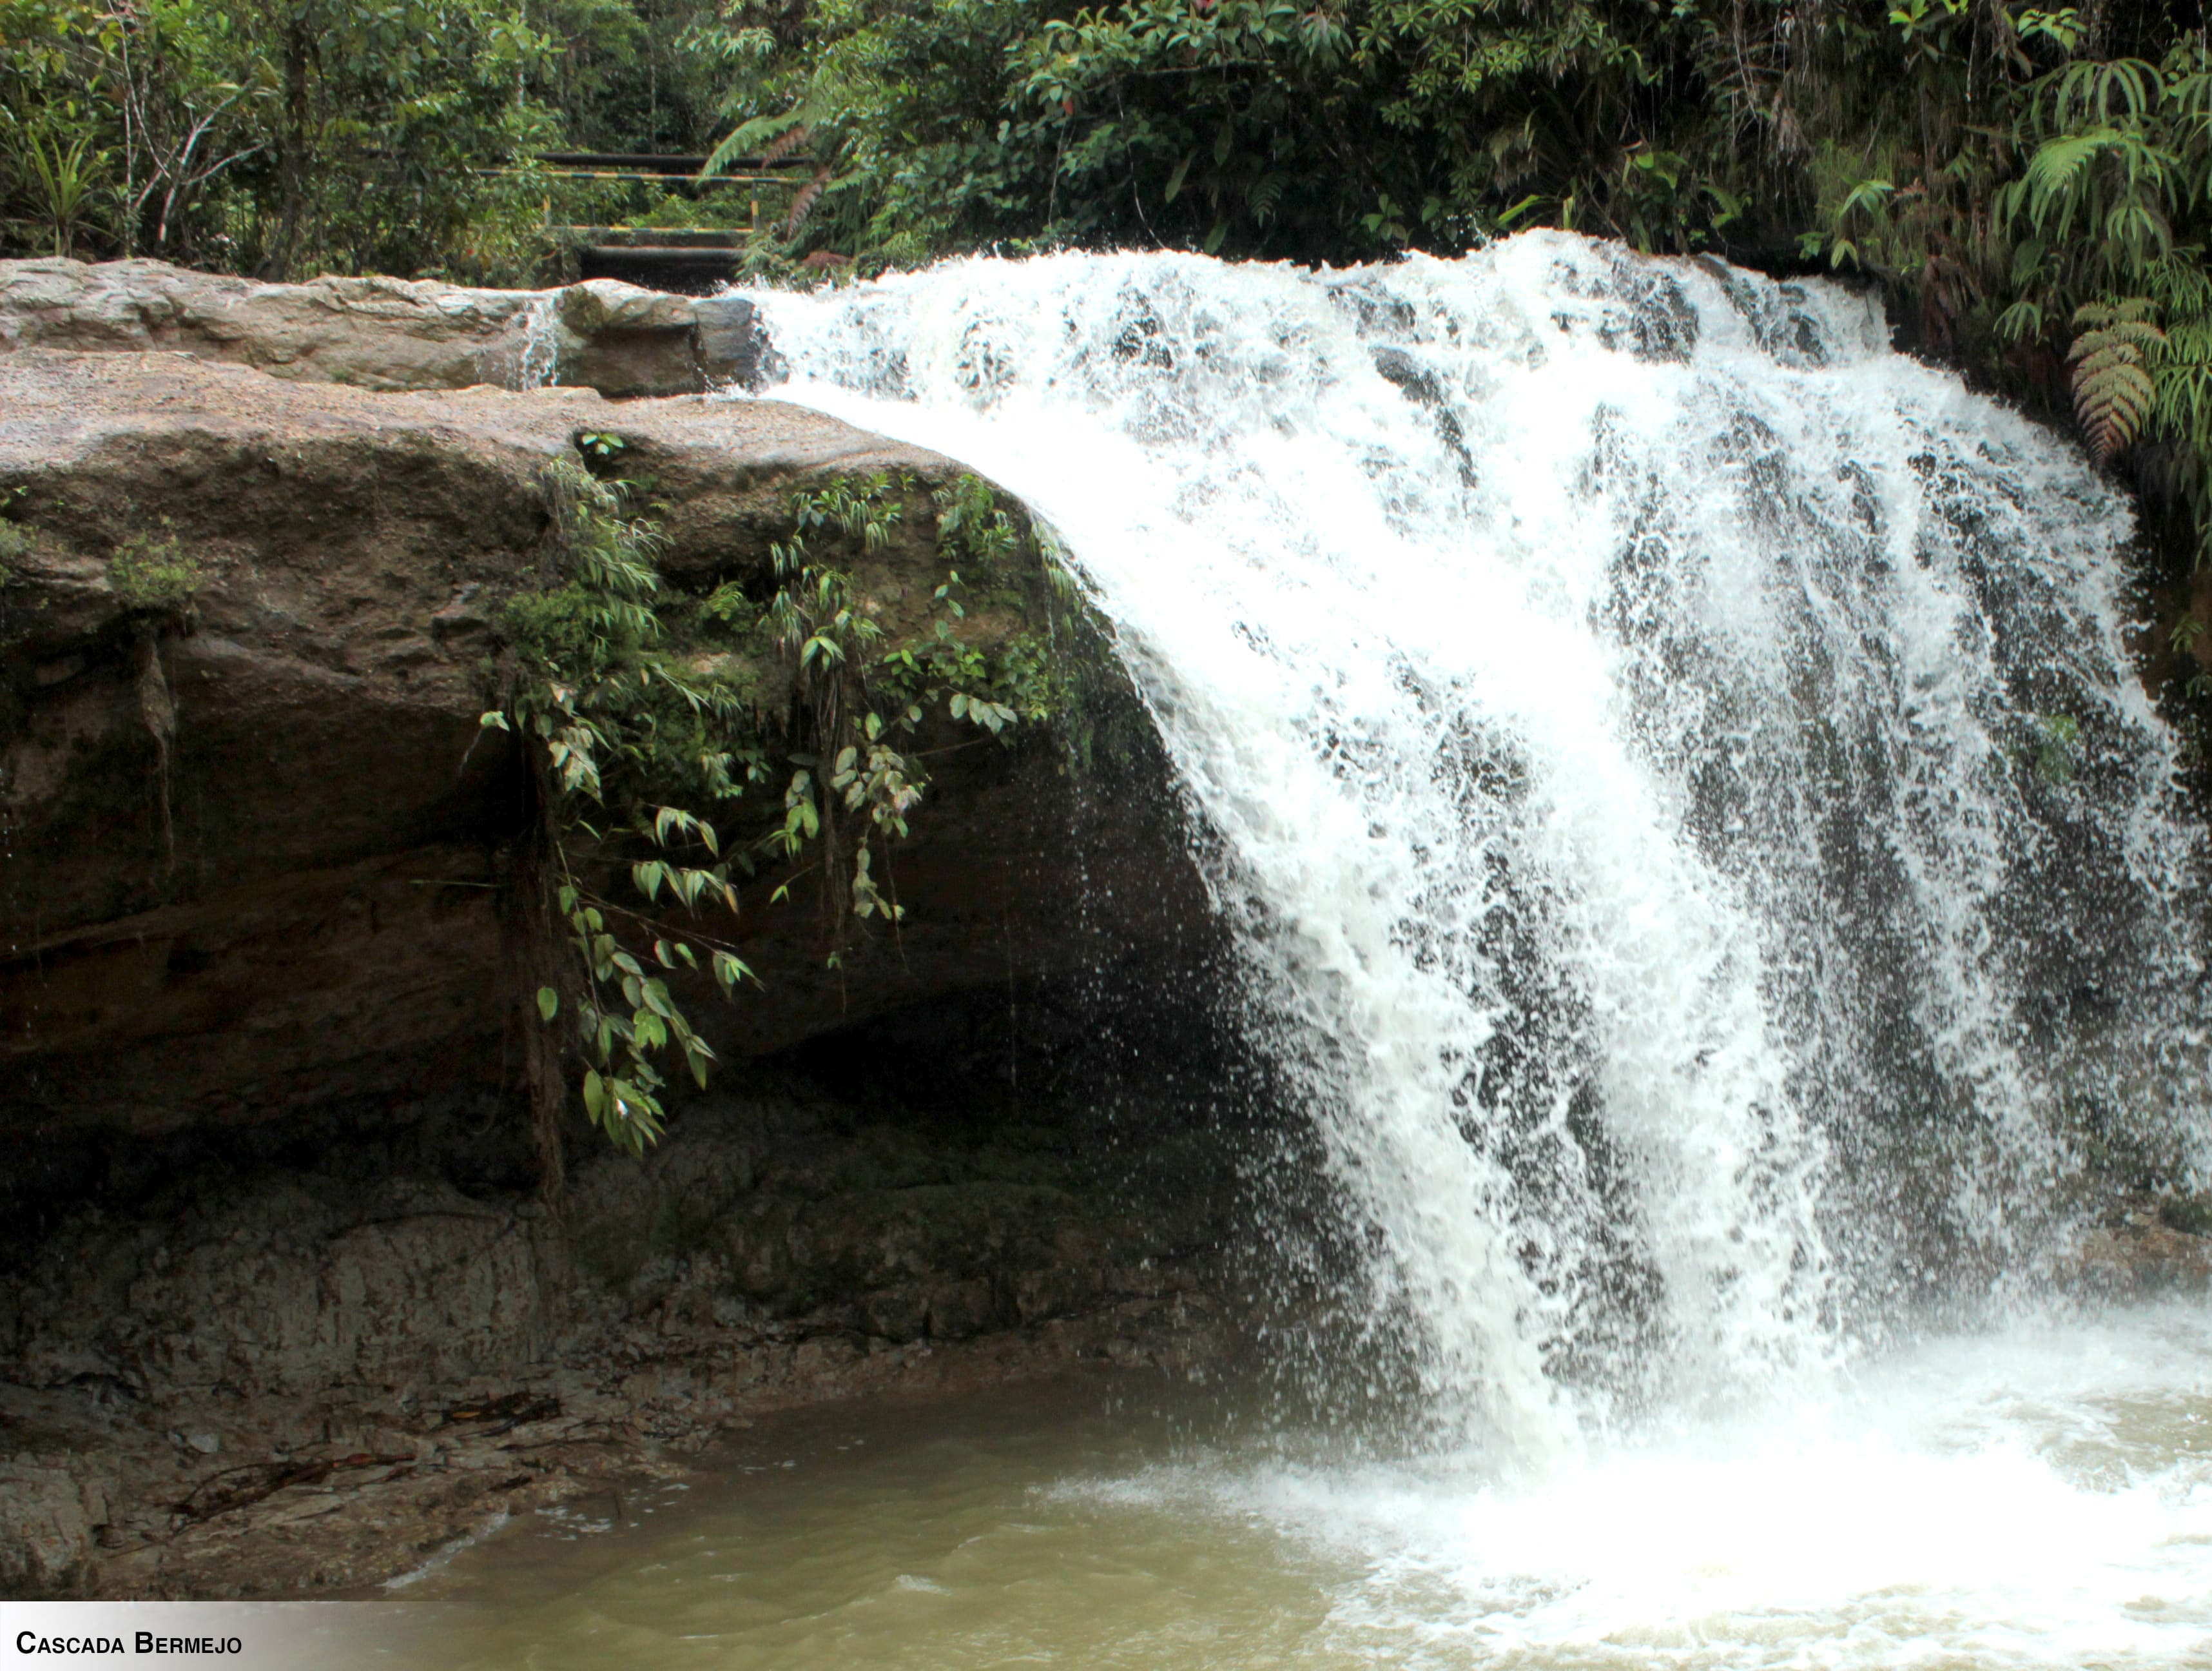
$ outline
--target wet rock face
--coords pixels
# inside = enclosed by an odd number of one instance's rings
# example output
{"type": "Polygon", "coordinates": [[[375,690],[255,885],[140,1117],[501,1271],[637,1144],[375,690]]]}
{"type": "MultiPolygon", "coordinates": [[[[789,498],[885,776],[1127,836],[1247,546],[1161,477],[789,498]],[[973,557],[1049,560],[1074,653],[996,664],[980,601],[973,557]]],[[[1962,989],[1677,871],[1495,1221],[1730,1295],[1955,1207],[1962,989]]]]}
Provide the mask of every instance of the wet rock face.
{"type": "Polygon", "coordinates": [[[299,284],[270,284],[141,260],[91,264],[57,258],[0,262],[0,353],[36,347],[84,352],[180,352],[202,359],[246,365],[285,380],[343,383],[386,392],[456,389],[483,384],[517,389],[547,385],[590,388],[612,398],[685,394],[726,386],[758,388],[770,373],[773,356],[750,303],[740,298],[690,298],[600,279],[542,292],[492,290],[381,277],[325,277],[299,284]]]}
{"type": "MultiPolygon", "coordinates": [[[[587,391],[394,394],[294,382],[164,355],[63,355],[34,349],[0,356],[0,493],[11,548],[0,597],[0,796],[10,854],[0,873],[0,1000],[14,1070],[0,1091],[0,1122],[27,1142],[92,1126],[155,1132],[203,1121],[252,1121],[309,1102],[502,1083],[517,1013],[501,963],[501,856],[523,805],[514,757],[478,729],[501,601],[539,576],[549,524],[539,472],[582,432],[618,432],[631,468],[654,479],[670,573],[695,581],[765,569],[799,483],[890,468],[942,480],[950,463],[774,403],[676,398],[612,405],[587,391]],[[119,556],[188,556],[200,577],[188,629],[149,634],[117,585],[119,556]],[[149,723],[149,688],[160,696],[166,738],[149,723]]],[[[807,891],[772,907],[773,877],[751,890],[737,933],[765,988],[738,1006],[700,1003],[717,1048],[736,1058],[769,1051],[896,1005],[1036,969],[1085,966],[1134,945],[1201,934],[1206,914],[1156,754],[1072,775],[1045,738],[1011,748],[962,736],[936,762],[935,782],[894,863],[908,921],[825,969],[807,891]]],[[[868,579],[890,621],[930,590],[923,548],[868,579]]]]}
{"type": "Polygon", "coordinates": [[[2138,1300],[2172,1295],[2201,1296],[2212,1290],[2212,1203],[2204,1196],[2134,1194],[2113,1198],[2075,1247],[2059,1273],[2069,1288],[2101,1298],[2138,1300]]]}

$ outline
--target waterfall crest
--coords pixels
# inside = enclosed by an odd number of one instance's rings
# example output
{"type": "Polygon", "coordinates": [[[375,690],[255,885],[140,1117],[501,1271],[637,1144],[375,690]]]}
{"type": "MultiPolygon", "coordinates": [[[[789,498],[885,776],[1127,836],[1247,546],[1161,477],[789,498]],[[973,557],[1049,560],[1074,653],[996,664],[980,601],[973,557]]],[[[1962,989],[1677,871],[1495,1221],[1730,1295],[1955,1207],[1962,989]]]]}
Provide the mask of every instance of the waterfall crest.
{"type": "Polygon", "coordinates": [[[1310,1111],[1334,1184],[1366,1241],[1375,1337],[1397,1343],[1443,1425],[1541,1454],[1655,1404],[1724,1396],[1830,1360],[1914,1307],[2000,1291],[2063,1241],[2069,1177],[2101,1145],[2195,1165],[2203,1133],[2200,957],[2191,910],[2201,855],[2172,787],[2178,747],[2141,690],[2124,644],[2125,507],[2070,446],[1891,349],[1877,308],[1831,283],[1773,283],[1707,260],[1656,261],[1566,234],[1535,233],[1463,258],[1322,272],[1157,254],[970,260],[830,294],[756,295],[793,381],[772,392],[958,457],[1019,493],[1057,532],[1107,614],[1206,830],[1216,902],[1240,933],[1254,1024],[1310,1111]]]}

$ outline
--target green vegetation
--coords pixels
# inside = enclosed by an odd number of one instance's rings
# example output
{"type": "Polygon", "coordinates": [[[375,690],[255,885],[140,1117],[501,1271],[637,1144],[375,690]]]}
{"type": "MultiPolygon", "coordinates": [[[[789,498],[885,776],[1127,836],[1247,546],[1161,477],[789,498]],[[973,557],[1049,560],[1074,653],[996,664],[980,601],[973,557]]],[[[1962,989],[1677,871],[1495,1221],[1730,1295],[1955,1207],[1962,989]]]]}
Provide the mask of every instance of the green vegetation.
{"type": "Polygon", "coordinates": [[[802,136],[822,168],[823,192],[804,235],[869,265],[982,246],[1165,245],[1232,254],[1341,261],[1411,247],[1454,254],[1485,237],[1542,222],[1616,236],[1651,252],[1711,251],[1771,269],[1829,268],[1877,279],[1923,349],[1960,357],[1988,381],[2060,412],[2071,404],[2096,455],[2128,464],[2191,547],[2212,520],[2212,293],[2203,257],[2212,227],[2212,49],[2163,7],[2045,10],[1983,0],[1638,6],[1609,0],[1154,0],[1049,9],[994,0],[902,8],[873,0],[822,0],[808,12],[805,38],[732,94],[734,152],[802,136]]]}
{"type": "Polygon", "coordinates": [[[2074,781],[2080,765],[2081,729],[2078,720],[2063,714],[2035,715],[2034,723],[2038,736],[2033,762],[2034,773],[2045,783],[2062,787],[2074,781]]]}
{"type": "Polygon", "coordinates": [[[0,255],[147,256],[274,278],[369,271],[503,283],[530,282],[552,251],[547,222],[641,220],[687,197],[618,183],[552,179],[537,159],[561,145],[643,151],[702,149],[720,131],[714,112],[728,80],[768,46],[764,31],[729,21],[707,0],[0,0],[0,255]]]}
{"type": "Polygon", "coordinates": [[[542,196],[529,179],[480,173],[526,158],[554,137],[558,125],[538,100],[515,97],[550,48],[519,9],[486,0],[0,0],[0,213],[15,254],[146,255],[279,277],[321,270],[501,274],[522,270],[542,196]]]}
{"type": "MultiPolygon", "coordinates": [[[[866,921],[901,917],[887,860],[928,783],[908,742],[939,712],[1009,741],[1015,726],[1054,720],[1062,700],[1053,656],[1025,623],[972,646],[957,630],[971,590],[1027,622],[1025,587],[1056,571],[1049,558],[974,477],[926,495],[904,476],[835,481],[793,496],[790,538],[774,546],[771,574],[730,578],[696,595],[669,585],[653,562],[660,538],[649,522],[624,515],[625,493],[571,460],[548,471],[560,553],[547,585],[507,606],[501,697],[483,724],[523,738],[541,812],[520,890],[535,949],[527,988],[539,1025],[562,1030],[567,1046],[543,1053],[532,1092],[555,1111],[566,1096],[567,1052],[580,1061],[585,1110],[615,1144],[637,1153],[661,1131],[665,1062],[673,1057],[703,1085],[714,1055],[685,1009],[681,971],[732,994],[753,975],[720,934],[739,909],[738,885],[763,859],[784,870],[776,899],[809,874],[818,886],[824,956],[835,965],[866,921]],[[855,568],[884,559],[901,524],[919,508],[935,514],[928,632],[895,643],[862,595],[855,568]]],[[[595,459],[621,452],[618,436],[580,437],[595,459]]]]}
{"type": "Polygon", "coordinates": [[[183,550],[173,535],[157,539],[142,538],[132,541],[114,553],[106,565],[106,579],[112,590],[128,610],[149,615],[181,616],[188,611],[203,581],[198,562],[183,550]]]}
{"type": "Polygon", "coordinates": [[[16,566],[30,549],[29,538],[21,529],[6,522],[0,522],[0,586],[3,586],[14,578],[16,566]]]}

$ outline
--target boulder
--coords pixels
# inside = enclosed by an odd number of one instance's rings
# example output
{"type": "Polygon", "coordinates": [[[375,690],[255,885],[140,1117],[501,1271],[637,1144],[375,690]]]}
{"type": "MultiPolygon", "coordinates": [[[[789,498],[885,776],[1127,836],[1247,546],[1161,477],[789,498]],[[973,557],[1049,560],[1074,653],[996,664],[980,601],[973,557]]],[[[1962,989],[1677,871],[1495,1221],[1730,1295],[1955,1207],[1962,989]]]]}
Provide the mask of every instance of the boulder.
{"type": "Polygon", "coordinates": [[[726,385],[757,387],[770,367],[750,303],[739,297],[694,298],[665,294],[604,279],[538,292],[474,289],[426,280],[329,276],[299,284],[266,283],[142,260],[92,264],[54,258],[0,262],[0,354],[38,347],[89,353],[166,350],[252,367],[280,378],[393,391],[555,386],[588,387],[615,398],[692,393],[726,385]]]}

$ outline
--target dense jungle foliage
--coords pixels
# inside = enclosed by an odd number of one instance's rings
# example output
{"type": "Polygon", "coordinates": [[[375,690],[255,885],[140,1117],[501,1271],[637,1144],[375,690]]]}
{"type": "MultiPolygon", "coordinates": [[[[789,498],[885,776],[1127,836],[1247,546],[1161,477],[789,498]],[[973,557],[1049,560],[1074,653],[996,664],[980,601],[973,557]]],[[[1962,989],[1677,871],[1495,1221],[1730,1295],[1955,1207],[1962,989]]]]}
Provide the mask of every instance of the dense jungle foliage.
{"type": "Polygon", "coordinates": [[[2212,221],[2212,50],[2200,12],[2130,0],[2052,9],[1976,0],[1143,0],[1090,7],[1058,0],[0,0],[0,238],[9,253],[145,254],[267,276],[374,270],[514,283],[541,270],[552,223],[757,224],[748,259],[770,272],[817,251],[881,266],[976,247],[1139,245],[1337,262],[1411,247],[1450,253],[1498,232],[1544,222],[1618,235],[1644,247],[1869,274],[1887,287],[1923,349],[1954,355],[2014,393],[2074,403],[2093,449],[2126,460],[2181,536],[2212,524],[2212,291],[2202,257],[2212,221]],[[799,163],[788,184],[678,188],[550,177],[538,158],[559,146],[714,155],[714,167],[799,163]]]}

